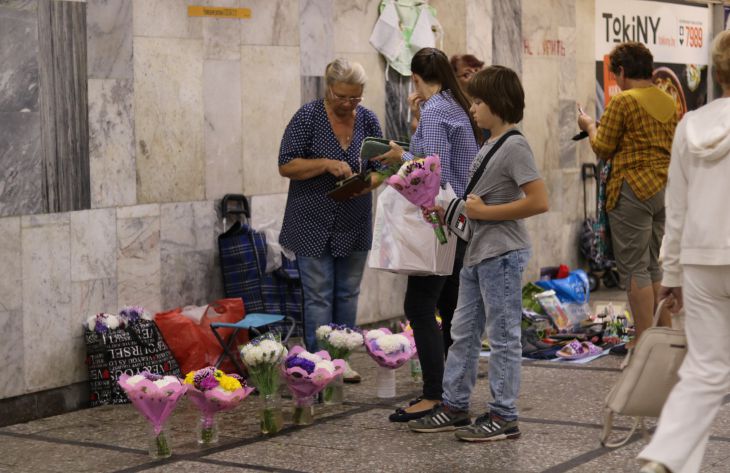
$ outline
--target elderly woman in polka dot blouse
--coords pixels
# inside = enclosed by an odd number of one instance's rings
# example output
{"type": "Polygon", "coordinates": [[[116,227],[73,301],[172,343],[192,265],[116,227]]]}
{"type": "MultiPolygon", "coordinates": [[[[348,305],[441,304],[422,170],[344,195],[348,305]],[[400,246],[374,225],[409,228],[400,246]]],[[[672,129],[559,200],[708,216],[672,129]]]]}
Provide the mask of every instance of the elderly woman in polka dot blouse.
{"type": "MultiPolygon", "coordinates": [[[[297,256],[304,292],[304,321],[305,343],[308,351],[315,351],[317,344],[315,333],[317,327],[331,322],[355,327],[360,284],[368,251],[371,245],[372,233],[371,223],[372,201],[369,193],[362,194],[344,202],[337,202],[326,195],[338,181],[360,171],[359,151],[363,139],[370,136],[382,137],[380,124],[375,114],[361,105],[366,78],[364,70],[360,64],[337,58],[327,66],[325,71],[326,91],[325,98],[307,103],[297,111],[284,132],[278,160],[280,174],[291,179],[280,239],[282,246],[293,251],[297,256]]],[[[360,377],[349,368],[345,375],[345,381],[358,382],[360,377]]]]}

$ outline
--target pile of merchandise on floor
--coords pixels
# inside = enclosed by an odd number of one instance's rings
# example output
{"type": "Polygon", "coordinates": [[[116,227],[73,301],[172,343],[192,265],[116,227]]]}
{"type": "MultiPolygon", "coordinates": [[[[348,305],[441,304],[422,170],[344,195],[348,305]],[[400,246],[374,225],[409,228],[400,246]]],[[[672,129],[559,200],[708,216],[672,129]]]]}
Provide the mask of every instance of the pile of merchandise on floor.
{"type": "Polygon", "coordinates": [[[565,265],[554,268],[545,268],[541,273],[541,279],[533,283],[526,284],[522,290],[523,305],[522,320],[522,335],[523,357],[535,359],[556,359],[577,360],[603,354],[612,347],[624,343],[633,329],[628,311],[616,312],[610,303],[598,314],[593,311],[589,302],[589,282],[586,274],[582,269],[570,271],[565,265]]]}

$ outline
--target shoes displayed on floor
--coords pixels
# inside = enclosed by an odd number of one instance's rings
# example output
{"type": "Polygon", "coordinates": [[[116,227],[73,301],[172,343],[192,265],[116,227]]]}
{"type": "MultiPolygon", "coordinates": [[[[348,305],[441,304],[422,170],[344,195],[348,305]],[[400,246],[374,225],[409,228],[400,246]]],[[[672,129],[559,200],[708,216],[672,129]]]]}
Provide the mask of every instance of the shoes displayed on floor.
{"type": "Polygon", "coordinates": [[[518,439],[521,435],[517,420],[508,421],[493,413],[489,412],[477,418],[474,423],[455,432],[455,436],[460,440],[471,442],[485,442],[512,439],[518,439]]]}
{"type": "Polygon", "coordinates": [[[465,426],[470,424],[470,419],[468,411],[452,411],[447,409],[443,404],[439,404],[424,416],[419,419],[409,421],[408,426],[411,431],[424,433],[433,432],[440,432],[457,430],[456,428],[465,426]]]}
{"type": "Polygon", "coordinates": [[[645,463],[639,471],[639,473],[671,473],[670,470],[660,463],[651,461],[646,463],[645,463]]]}
{"type": "Polygon", "coordinates": [[[359,373],[351,368],[349,362],[346,362],[345,370],[343,376],[343,380],[345,383],[354,384],[360,383],[362,379],[359,373]]]}
{"type": "Polygon", "coordinates": [[[611,348],[609,352],[609,354],[613,355],[622,356],[626,356],[628,353],[629,349],[626,348],[625,344],[619,344],[621,345],[616,345],[611,348]]]}

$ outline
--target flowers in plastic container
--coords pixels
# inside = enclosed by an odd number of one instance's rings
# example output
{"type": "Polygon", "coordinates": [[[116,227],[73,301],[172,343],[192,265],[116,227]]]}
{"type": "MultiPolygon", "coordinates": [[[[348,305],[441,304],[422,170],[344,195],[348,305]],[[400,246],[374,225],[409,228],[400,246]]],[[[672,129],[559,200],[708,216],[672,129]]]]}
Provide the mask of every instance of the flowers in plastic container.
{"type": "Polygon", "coordinates": [[[328,324],[319,327],[316,331],[316,337],[321,347],[325,349],[333,359],[340,359],[347,360],[352,351],[363,344],[363,335],[358,331],[342,325],[328,324]]]}
{"type": "Polygon", "coordinates": [[[416,351],[415,342],[412,336],[408,336],[406,332],[399,334],[393,334],[388,328],[379,328],[381,329],[370,330],[365,333],[365,348],[369,355],[382,367],[391,369],[395,369],[401,366],[412,357],[416,351]]]}
{"type": "MultiPolygon", "coordinates": [[[[423,209],[435,207],[435,199],[439,194],[441,172],[440,159],[436,154],[423,158],[418,158],[405,162],[400,168],[397,173],[389,177],[385,182],[394,188],[410,202],[423,209]]],[[[428,215],[439,243],[445,244],[447,240],[438,216],[435,211],[428,215]]]]}
{"type": "Polygon", "coordinates": [[[241,348],[241,357],[248,370],[249,377],[258,390],[264,401],[264,407],[261,413],[261,433],[269,434],[278,432],[283,427],[283,419],[277,397],[280,377],[279,365],[284,361],[288,352],[285,346],[270,332],[254,339],[241,348]]]}
{"type": "Polygon", "coordinates": [[[337,376],[342,374],[345,369],[345,362],[341,359],[332,359],[326,351],[320,351],[316,353],[310,353],[300,346],[294,346],[282,366],[282,371],[288,387],[295,399],[294,423],[298,425],[305,425],[311,423],[312,415],[313,397],[322,390],[337,376]]]}
{"type": "Polygon", "coordinates": [[[167,437],[164,431],[164,424],[174,409],[181,396],[185,393],[187,388],[177,377],[156,375],[144,370],[141,374],[131,376],[125,373],[119,378],[118,382],[136,408],[151,423],[153,432],[153,441],[150,455],[154,458],[165,458],[171,456],[171,451],[167,437]]]}
{"type": "Polygon", "coordinates": [[[126,306],[121,309],[119,313],[119,317],[124,325],[130,325],[138,322],[141,320],[153,320],[154,316],[147,311],[144,307],[140,306],[126,306]]]}
{"type": "Polygon", "coordinates": [[[184,384],[188,385],[187,393],[190,399],[196,406],[201,414],[199,435],[198,442],[203,445],[208,445],[217,442],[217,429],[214,416],[218,412],[233,409],[255,389],[247,386],[245,380],[234,374],[228,375],[212,366],[198,370],[189,372],[185,377],[184,384]]]}

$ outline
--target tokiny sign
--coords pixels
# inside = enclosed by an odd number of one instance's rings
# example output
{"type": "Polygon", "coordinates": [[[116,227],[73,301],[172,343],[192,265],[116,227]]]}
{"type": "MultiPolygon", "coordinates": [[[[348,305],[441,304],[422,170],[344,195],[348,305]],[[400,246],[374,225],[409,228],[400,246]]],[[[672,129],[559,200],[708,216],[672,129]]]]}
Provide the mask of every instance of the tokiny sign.
{"type": "Polygon", "coordinates": [[[595,59],[601,62],[616,44],[628,41],[637,41],[646,45],[653,54],[655,62],[662,63],[707,65],[711,38],[709,28],[710,20],[708,8],[701,6],[693,6],[642,0],[595,0],[595,59]]]}

